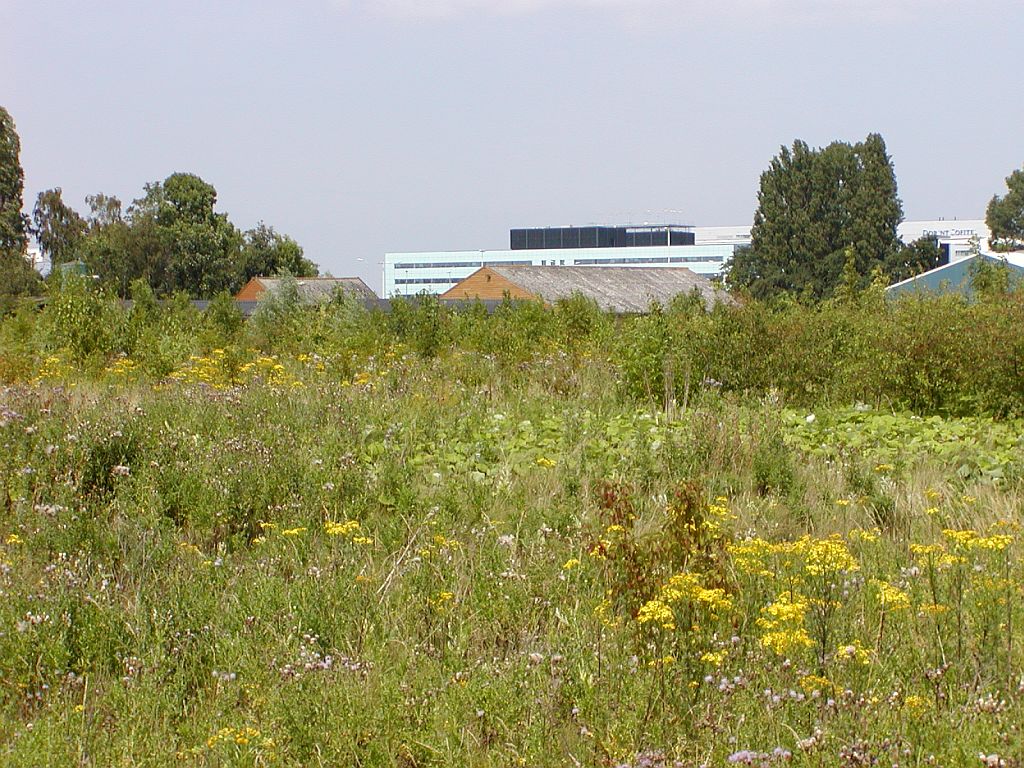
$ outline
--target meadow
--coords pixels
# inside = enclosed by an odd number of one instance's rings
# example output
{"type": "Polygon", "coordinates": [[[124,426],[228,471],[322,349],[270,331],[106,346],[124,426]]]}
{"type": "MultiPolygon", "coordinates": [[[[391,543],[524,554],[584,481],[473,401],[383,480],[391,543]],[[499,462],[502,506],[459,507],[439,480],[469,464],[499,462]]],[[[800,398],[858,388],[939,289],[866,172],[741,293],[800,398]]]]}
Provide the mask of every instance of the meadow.
{"type": "Polygon", "coordinates": [[[374,314],[342,300],[318,309],[274,299],[244,323],[226,298],[201,316],[180,299],[160,306],[141,288],[130,311],[83,284],[58,287],[45,308],[25,307],[0,323],[0,761],[10,766],[646,766],[1019,766],[1024,764],[1024,568],[1021,537],[1024,466],[1021,300],[1012,294],[969,305],[951,298],[886,303],[872,293],[822,307],[747,305],[706,314],[687,301],[640,318],[615,320],[582,301],[453,311],[429,300],[374,314]]]}

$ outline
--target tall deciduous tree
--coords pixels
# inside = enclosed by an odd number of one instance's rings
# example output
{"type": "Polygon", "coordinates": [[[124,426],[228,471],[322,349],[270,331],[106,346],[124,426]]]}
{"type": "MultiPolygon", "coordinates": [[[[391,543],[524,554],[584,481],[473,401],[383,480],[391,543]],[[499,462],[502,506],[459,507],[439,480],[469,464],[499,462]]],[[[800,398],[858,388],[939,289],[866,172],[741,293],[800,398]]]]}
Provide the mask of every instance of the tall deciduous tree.
{"type": "Polygon", "coordinates": [[[140,207],[141,211],[152,211],[160,236],[168,247],[170,255],[169,271],[176,289],[185,291],[194,297],[210,297],[224,290],[237,290],[239,281],[238,267],[242,237],[236,228],[229,222],[226,214],[213,212],[217,195],[215,188],[194,174],[177,173],[170,176],[161,184],[150,185],[140,207]]]}
{"type": "Polygon", "coordinates": [[[87,230],[80,246],[80,256],[91,273],[97,275],[105,283],[114,287],[120,296],[125,297],[132,279],[137,276],[137,271],[132,265],[133,259],[128,247],[128,224],[123,218],[121,201],[116,197],[100,193],[85,197],[90,210],[86,223],[87,230]]]}
{"type": "Polygon", "coordinates": [[[161,295],[183,290],[193,297],[210,297],[224,290],[236,290],[240,283],[240,259],[241,235],[224,214],[215,212],[216,194],[215,188],[194,174],[176,173],[163,181],[146,185],[144,196],[134,201],[123,215],[121,204],[116,198],[99,195],[88,198],[92,210],[84,250],[89,267],[123,296],[129,295],[132,281],[142,279],[161,295]]]}
{"type": "Polygon", "coordinates": [[[303,256],[303,250],[296,241],[286,235],[279,234],[273,228],[261,222],[256,227],[244,233],[244,242],[242,248],[241,279],[243,283],[254,277],[263,276],[270,276],[286,272],[296,277],[312,277],[318,274],[317,265],[303,256]]]}
{"type": "Polygon", "coordinates": [[[891,255],[884,265],[884,272],[891,282],[898,282],[918,275],[942,265],[948,256],[939,244],[937,238],[933,236],[919,238],[919,239],[901,247],[891,255]]]}
{"type": "Polygon", "coordinates": [[[856,145],[836,141],[822,149],[812,149],[803,141],[795,141],[791,150],[783,146],[761,177],[750,248],[740,250],[734,255],[727,278],[731,286],[749,289],[754,296],[765,298],[785,292],[803,294],[815,299],[831,297],[848,262],[866,285],[875,266],[883,266],[900,247],[896,232],[902,214],[893,167],[881,136],[872,134],[856,145]]]}
{"type": "Polygon", "coordinates": [[[301,247],[293,240],[262,224],[243,235],[228,219],[227,215],[215,211],[217,196],[215,188],[194,174],[176,173],[161,182],[146,184],[143,195],[124,210],[119,199],[99,194],[87,198],[91,211],[80,250],[90,270],[124,297],[129,297],[134,280],[144,280],[158,296],[183,291],[195,298],[209,298],[223,291],[236,292],[250,276],[287,271],[298,276],[316,275],[316,265],[304,258],[301,247]]]}
{"type": "Polygon", "coordinates": [[[23,172],[20,162],[20,141],[12,117],[5,108],[0,107],[0,309],[8,303],[1,297],[35,293],[41,282],[38,274],[28,263],[24,257],[27,244],[27,234],[26,218],[22,212],[23,198],[23,172]]]}
{"type": "Polygon", "coordinates": [[[54,266],[78,258],[78,251],[87,229],[87,222],[63,201],[61,187],[40,192],[33,211],[34,233],[43,253],[47,255],[54,266]]]}
{"type": "Polygon", "coordinates": [[[995,250],[1014,250],[1024,248],[1024,168],[1013,172],[1006,179],[1008,193],[1002,197],[994,196],[987,207],[986,223],[990,230],[990,243],[995,250]]]}
{"type": "Polygon", "coordinates": [[[13,252],[20,256],[25,251],[27,244],[26,218],[22,212],[23,200],[23,171],[20,162],[20,141],[13,119],[8,111],[0,105],[0,251],[13,252]]]}

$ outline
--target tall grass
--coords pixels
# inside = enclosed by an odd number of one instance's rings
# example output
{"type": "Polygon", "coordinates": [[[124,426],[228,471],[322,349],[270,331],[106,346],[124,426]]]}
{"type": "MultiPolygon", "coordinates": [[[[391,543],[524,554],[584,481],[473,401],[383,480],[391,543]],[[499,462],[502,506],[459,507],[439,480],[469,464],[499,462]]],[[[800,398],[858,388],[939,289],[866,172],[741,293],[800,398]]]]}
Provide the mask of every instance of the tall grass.
{"type": "Polygon", "coordinates": [[[935,303],[768,309],[757,305],[705,315],[685,306],[618,323],[579,301],[549,309],[507,305],[493,315],[409,306],[384,316],[350,305],[276,308],[276,319],[239,324],[227,305],[205,317],[180,305],[123,310],[86,291],[74,301],[99,310],[110,331],[99,347],[81,343],[46,310],[5,319],[0,416],[0,750],[7,765],[728,765],[1020,765],[1022,753],[1021,448],[1012,381],[989,375],[1013,355],[987,346],[965,363],[924,342],[937,318],[959,319],[966,338],[1002,339],[1018,305],[935,303]],[[895,384],[897,337],[932,395],[895,384]],[[947,382],[965,382],[968,364],[988,378],[952,395],[947,382]],[[918,415],[893,413],[885,403],[918,407],[918,415]]]}

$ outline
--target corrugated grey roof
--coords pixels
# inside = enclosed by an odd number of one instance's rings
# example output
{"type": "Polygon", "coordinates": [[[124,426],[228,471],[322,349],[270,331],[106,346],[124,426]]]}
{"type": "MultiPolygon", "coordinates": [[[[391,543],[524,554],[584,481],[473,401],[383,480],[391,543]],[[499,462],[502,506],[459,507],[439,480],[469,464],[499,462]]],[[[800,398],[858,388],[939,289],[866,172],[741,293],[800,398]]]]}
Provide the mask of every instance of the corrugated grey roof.
{"type": "MultiPolygon", "coordinates": [[[[334,294],[339,289],[355,294],[357,298],[368,299],[377,299],[376,294],[359,278],[315,277],[317,278],[295,278],[298,285],[298,292],[301,299],[310,302],[328,301],[334,294]]],[[[269,278],[259,277],[260,282],[266,287],[268,292],[277,293],[283,281],[281,278],[269,278]]]]}
{"type": "Polygon", "coordinates": [[[733,302],[726,292],[717,288],[707,279],[684,267],[616,267],[594,266],[579,267],[559,266],[494,266],[488,268],[532,294],[537,295],[550,303],[577,293],[595,301],[603,310],[623,314],[648,312],[653,301],[666,305],[679,294],[690,294],[695,288],[700,292],[708,309],[712,308],[716,302],[729,303],[733,302]]]}

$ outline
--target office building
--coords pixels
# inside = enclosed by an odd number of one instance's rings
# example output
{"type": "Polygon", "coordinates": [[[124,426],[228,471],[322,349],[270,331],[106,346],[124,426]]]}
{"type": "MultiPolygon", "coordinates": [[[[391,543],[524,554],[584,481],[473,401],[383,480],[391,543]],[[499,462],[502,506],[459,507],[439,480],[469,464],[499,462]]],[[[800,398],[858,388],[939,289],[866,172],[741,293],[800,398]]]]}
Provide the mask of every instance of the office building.
{"type": "MultiPolygon", "coordinates": [[[[526,228],[511,229],[508,249],[488,250],[386,253],[384,261],[383,297],[410,296],[422,293],[443,294],[481,267],[537,266],[685,267],[702,276],[711,278],[720,275],[735,249],[750,244],[750,226],[693,227],[667,224],[645,225],[526,228]]],[[[899,225],[897,234],[907,243],[925,236],[935,236],[946,253],[950,263],[967,257],[975,243],[987,248],[988,229],[982,220],[931,220],[906,222],[899,225]]]]}

